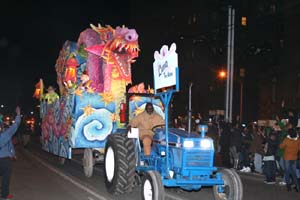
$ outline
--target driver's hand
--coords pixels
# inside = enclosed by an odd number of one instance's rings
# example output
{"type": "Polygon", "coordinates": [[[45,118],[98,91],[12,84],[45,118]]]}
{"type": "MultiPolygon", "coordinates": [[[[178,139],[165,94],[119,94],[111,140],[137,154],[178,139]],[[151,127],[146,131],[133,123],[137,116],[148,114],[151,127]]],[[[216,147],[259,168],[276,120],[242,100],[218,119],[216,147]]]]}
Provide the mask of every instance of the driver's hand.
{"type": "Polygon", "coordinates": [[[128,125],[126,129],[128,131],[126,132],[131,132],[131,125],[128,125]]]}

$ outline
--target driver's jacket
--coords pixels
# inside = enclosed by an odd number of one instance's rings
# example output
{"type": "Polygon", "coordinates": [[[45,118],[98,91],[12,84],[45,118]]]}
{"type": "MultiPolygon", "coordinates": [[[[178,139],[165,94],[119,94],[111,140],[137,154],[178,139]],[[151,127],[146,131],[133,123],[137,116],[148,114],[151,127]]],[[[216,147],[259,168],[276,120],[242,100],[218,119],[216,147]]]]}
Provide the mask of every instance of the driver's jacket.
{"type": "Polygon", "coordinates": [[[147,135],[153,137],[153,135],[152,128],[158,125],[162,125],[164,124],[164,120],[161,115],[158,114],[154,112],[150,115],[145,111],[133,118],[129,124],[130,125],[139,129],[140,139],[142,139],[147,135]]]}

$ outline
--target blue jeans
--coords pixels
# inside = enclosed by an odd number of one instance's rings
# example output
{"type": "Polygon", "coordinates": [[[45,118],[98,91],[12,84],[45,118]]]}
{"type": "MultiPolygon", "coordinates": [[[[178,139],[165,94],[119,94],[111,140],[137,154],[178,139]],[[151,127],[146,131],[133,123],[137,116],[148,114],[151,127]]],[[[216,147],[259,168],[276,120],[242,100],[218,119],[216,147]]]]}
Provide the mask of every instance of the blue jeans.
{"type": "Polygon", "coordinates": [[[1,188],[2,186],[1,196],[2,198],[6,198],[9,194],[9,188],[11,172],[12,168],[12,164],[10,158],[6,157],[7,158],[0,158],[0,176],[2,176],[2,181],[1,188]]]}
{"type": "Polygon", "coordinates": [[[297,171],[296,164],[296,160],[284,160],[285,172],[285,180],[287,184],[290,184],[290,176],[292,176],[292,181],[293,179],[294,184],[298,186],[298,182],[296,174],[296,169],[297,171]]]}
{"type": "Polygon", "coordinates": [[[271,160],[269,161],[264,161],[264,165],[263,170],[266,177],[266,181],[269,182],[277,181],[276,180],[276,162],[275,160],[271,160]]]}
{"type": "Polygon", "coordinates": [[[283,179],[282,179],[285,183],[285,166],[283,157],[280,157],[279,163],[280,167],[284,172],[283,175],[283,179]]]}
{"type": "Polygon", "coordinates": [[[257,153],[255,153],[254,156],[254,163],[255,171],[261,173],[262,173],[262,155],[261,155],[257,153]]]}

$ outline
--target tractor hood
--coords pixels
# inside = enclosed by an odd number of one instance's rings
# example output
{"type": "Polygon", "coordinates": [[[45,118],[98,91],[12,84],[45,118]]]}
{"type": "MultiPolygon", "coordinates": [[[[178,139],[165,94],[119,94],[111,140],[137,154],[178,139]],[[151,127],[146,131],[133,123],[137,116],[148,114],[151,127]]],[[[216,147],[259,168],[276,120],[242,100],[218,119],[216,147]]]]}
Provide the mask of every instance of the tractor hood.
{"type": "MultiPolygon", "coordinates": [[[[202,148],[204,147],[209,149],[213,148],[213,143],[212,139],[206,137],[202,138],[200,134],[190,133],[186,131],[174,128],[170,128],[168,129],[169,135],[169,144],[170,146],[174,146],[188,148],[202,148]]],[[[154,141],[159,143],[164,144],[166,143],[165,134],[163,129],[158,129],[155,134],[153,140],[154,138],[154,141]]]]}

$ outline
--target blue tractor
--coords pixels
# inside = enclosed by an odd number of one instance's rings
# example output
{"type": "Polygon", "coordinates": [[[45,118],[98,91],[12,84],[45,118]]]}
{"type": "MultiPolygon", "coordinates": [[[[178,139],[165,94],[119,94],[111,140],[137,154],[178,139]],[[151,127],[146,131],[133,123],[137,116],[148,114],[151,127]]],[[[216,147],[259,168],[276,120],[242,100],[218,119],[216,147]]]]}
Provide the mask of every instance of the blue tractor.
{"type": "Polygon", "coordinates": [[[143,200],[164,200],[164,187],[178,187],[187,190],[199,190],[204,186],[212,186],[213,195],[216,200],[226,199],[227,200],[241,200],[243,195],[243,188],[241,180],[238,174],[232,169],[219,169],[214,166],[214,149],[213,140],[205,136],[207,129],[207,125],[199,126],[201,134],[189,133],[183,130],[168,127],[168,105],[172,95],[177,90],[170,90],[157,95],[160,96],[165,108],[165,125],[160,127],[153,127],[154,136],[153,141],[152,150],[150,158],[144,156],[143,149],[138,138],[132,138],[128,136],[125,129],[119,129],[116,134],[113,134],[108,137],[105,150],[105,170],[106,186],[109,192],[116,195],[131,191],[135,184],[136,179],[134,175],[138,174],[141,178],[142,196],[143,200]]]}
{"type": "Polygon", "coordinates": [[[168,127],[168,110],[170,101],[174,92],[179,92],[179,73],[176,50],[176,45],[172,44],[170,48],[163,46],[159,52],[154,53],[155,60],[153,64],[155,97],[159,97],[163,105],[164,109],[165,125],[160,127],[152,127],[154,134],[150,156],[145,157],[138,135],[126,133],[126,129],[118,129],[115,134],[109,135],[106,143],[104,160],[105,176],[106,186],[109,192],[116,195],[131,191],[135,185],[136,173],[141,177],[142,197],[143,200],[165,200],[164,187],[174,187],[181,188],[185,190],[199,190],[205,186],[212,186],[213,195],[216,200],[241,200],[243,196],[243,188],[241,180],[238,174],[232,169],[219,169],[214,166],[214,149],[213,140],[204,136],[207,130],[207,126],[200,126],[201,134],[190,133],[182,130],[168,127]]]}

